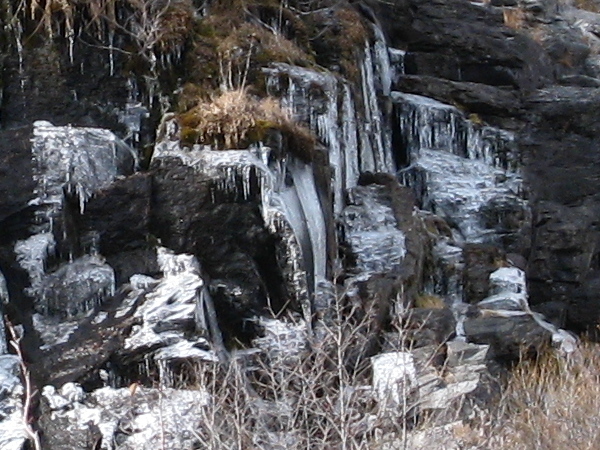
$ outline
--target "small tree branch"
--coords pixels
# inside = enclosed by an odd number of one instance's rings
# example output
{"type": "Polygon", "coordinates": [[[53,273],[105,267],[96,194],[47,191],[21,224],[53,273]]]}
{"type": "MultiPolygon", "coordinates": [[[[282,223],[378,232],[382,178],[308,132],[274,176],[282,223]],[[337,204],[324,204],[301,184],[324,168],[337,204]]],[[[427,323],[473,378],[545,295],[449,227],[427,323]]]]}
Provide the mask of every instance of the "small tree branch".
{"type": "Polygon", "coordinates": [[[10,345],[14,350],[19,361],[20,369],[25,392],[24,393],[22,419],[22,423],[26,434],[33,446],[34,450],[41,450],[42,448],[38,433],[32,426],[33,418],[31,412],[31,406],[33,398],[37,395],[37,390],[34,390],[32,385],[30,372],[25,362],[20,344],[21,340],[21,336],[17,332],[15,328],[10,321],[6,320],[6,325],[10,335],[10,345]]]}

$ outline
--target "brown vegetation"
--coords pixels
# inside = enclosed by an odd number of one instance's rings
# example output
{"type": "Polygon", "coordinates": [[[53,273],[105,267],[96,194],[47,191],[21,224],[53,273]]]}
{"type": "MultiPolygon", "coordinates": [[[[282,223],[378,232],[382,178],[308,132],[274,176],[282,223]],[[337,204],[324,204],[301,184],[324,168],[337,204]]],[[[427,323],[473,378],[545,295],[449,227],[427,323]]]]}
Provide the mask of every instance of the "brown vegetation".
{"type": "Polygon", "coordinates": [[[272,98],[260,98],[250,95],[246,88],[227,90],[206,100],[199,98],[194,106],[178,116],[181,129],[181,138],[183,142],[190,144],[198,143],[212,146],[216,149],[228,149],[245,148],[254,143],[267,141],[272,133],[279,133],[286,142],[284,147],[293,152],[298,156],[305,160],[309,159],[315,146],[315,139],[309,130],[293,121],[289,112],[283,109],[277,100],[272,98]]]}
{"type": "Polygon", "coordinates": [[[580,357],[569,362],[550,353],[535,361],[525,361],[519,364],[513,372],[500,406],[500,412],[494,420],[494,424],[489,432],[488,448],[499,449],[537,449],[560,450],[565,449],[590,450],[600,448],[600,418],[598,414],[600,407],[600,350],[595,343],[582,344],[580,357]]]}
{"type": "Polygon", "coordinates": [[[585,10],[596,13],[600,13],[600,2],[597,0],[574,0],[574,4],[577,8],[585,10]]]}
{"type": "Polygon", "coordinates": [[[503,12],[504,24],[508,27],[514,29],[522,29],[526,22],[526,15],[524,11],[520,8],[503,8],[503,12]]]}

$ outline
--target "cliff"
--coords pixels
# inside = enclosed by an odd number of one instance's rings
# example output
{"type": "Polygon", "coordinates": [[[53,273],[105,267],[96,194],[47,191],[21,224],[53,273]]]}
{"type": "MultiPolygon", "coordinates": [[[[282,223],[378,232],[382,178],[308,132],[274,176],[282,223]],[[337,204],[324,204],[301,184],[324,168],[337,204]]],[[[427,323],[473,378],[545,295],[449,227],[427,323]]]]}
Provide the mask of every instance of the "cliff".
{"type": "Polygon", "coordinates": [[[600,7],[593,2],[420,0],[346,2],[249,0],[3,1],[0,5],[0,295],[5,328],[0,337],[0,447],[66,449],[189,448],[355,448],[429,445],[405,434],[435,414],[434,429],[443,434],[457,424],[450,419],[473,420],[476,411],[492,412],[515,362],[549,353],[570,361],[578,356],[576,333],[595,333],[600,319],[600,278],[597,109],[600,102],[600,7]]]}

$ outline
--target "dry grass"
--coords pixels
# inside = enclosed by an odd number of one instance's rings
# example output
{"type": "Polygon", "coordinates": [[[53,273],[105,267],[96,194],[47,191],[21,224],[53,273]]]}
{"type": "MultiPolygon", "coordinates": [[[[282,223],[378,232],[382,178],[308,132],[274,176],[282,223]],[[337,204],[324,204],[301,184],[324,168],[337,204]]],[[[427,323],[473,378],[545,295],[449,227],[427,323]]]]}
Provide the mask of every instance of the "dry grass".
{"type": "Polygon", "coordinates": [[[304,159],[310,159],[316,142],[314,137],[310,131],[293,120],[290,113],[281,107],[277,99],[271,98],[260,98],[250,95],[246,89],[239,88],[225,91],[206,100],[198,99],[195,105],[186,112],[179,115],[183,142],[210,145],[217,149],[227,149],[246,148],[253,143],[262,142],[269,138],[271,133],[280,132],[285,141],[284,147],[304,159]]]}
{"type": "Polygon", "coordinates": [[[357,328],[346,322],[342,315],[338,315],[327,325],[321,323],[315,338],[309,338],[304,351],[295,352],[283,344],[284,352],[258,356],[250,368],[245,368],[234,360],[227,368],[215,367],[206,372],[200,382],[213,399],[201,420],[200,429],[195,431],[203,447],[208,449],[283,448],[291,449],[324,448],[355,450],[373,448],[373,430],[385,425],[398,432],[402,427],[399,421],[391,422],[368,396],[368,378],[347,365],[347,357],[359,340],[357,328]]]}
{"type": "Polygon", "coordinates": [[[526,22],[526,15],[524,11],[520,8],[503,8],[503,14],[504,24],[508,27],[516,30],[521,29],[525,26],[526,22]]]}
{"type": "Polygon", "coordinates": [[[421,294],[416,296],[414,301],[415,307],[420,308],[442,309],[446,307],[444,300],[440,296],[436,295],[426,294],[421,294]]]}
{"type": "Polygon", "coordinates": [[[574,0],[574,4],[577,8],[596,13],[600,13],[600,1],[596,0],[574,0]]]}
{"type": "Polygon", "coordinates": [[[191,31],[194,14],[194,7],[191,0],[128,0],[122,1],[108,0],[22,0],[14,12],[13,17],[21,17],[38,23],[35,32],[45,31],[50,37],[57,35],[71,39],[82,30],[95,34],[100,41],[107,41],[107,34],[115,32],[125,34],[136,43],[140,52],[150,52],[163,53],[180,52],[191,31]]]}
{"type": "Polygon", "coordinates": [[[495,449],[537,449],[560,450],[566,449],[589,450],[600,448],[600,417],[597,413],[600,409],[600,349],[597,344],[582,344],[581,355],[577,362],[569,362],[552,355],[546,355],[539,360],[522,362],[515,369],[504,394],[499,414],[487,435],[494,437],[486,442],[486,448],[495,449]]]}

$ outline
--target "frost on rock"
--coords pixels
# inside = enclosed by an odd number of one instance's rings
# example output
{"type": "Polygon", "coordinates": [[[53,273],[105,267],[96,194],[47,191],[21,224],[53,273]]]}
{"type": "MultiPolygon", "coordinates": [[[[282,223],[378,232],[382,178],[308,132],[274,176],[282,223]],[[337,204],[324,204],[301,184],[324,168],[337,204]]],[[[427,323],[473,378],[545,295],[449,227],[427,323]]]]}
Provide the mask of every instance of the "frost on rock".
{"type": "Polygon", "coordinates": [[[490,287],[490,294],[497,294],[503,292],[512,292],[516,294],[521,294],[526,295],[527,290],[526,283],[526,277],[524,271],[515,267],[508,267],[504,268],[500,268],[493,272],[489,277],[490,287]]]}
{"type": "Polygon", "coordinates": [[[529,214],[527,204],[520,196],[521,179],[516,176],[509,176],[504,170],[493,167],[480,160],[469,159],[438,150],[421,149],[418,158],[408,170],[421,175],[424,179],[420,181],[414,178],[407,184],[420,187],[418,191],[423,208],[431,211],[446,220],[459,234],[457,238],[468,242],[481,243],[496,243],[504,233],[519,231],[506,226],[501,219],[494,216],[499,211],[506,215],[510,215],[520,220],[519,224],[525,221],[529,214]]]}
{"type": "Polygon", "coordinates": [[[399,268],[406,253],[404,234],[398,229],[392,208],[382,200],[382,186],[371,185],[352,189],[349,194],[349,205],[344,210],[341,217],[345,239],[356,258],[356,264],[359,272],[365,274],[393,272],[399,268]]]}
{"type": "Polygon", "coordinates": [[[63,190],[77,196],[82,213],[86,203],[95,192],[108,186],[116,177],[131,173],[135,165],[135,155],[131,149],[108,130],[96,128],[84,128],[67,126],[57,127],[48,122],[40,121],[34,123],[32,150],[34,162],[34,176],[37,186],[35,190],[37,198],[31,202],[43,207],[42,211],[50,221],[63,206],[63,190]]]}
{"type": "Polygon", "coordinates": [[[114,270],[99,256],[86,255],[63,265],[54,272],[45,276],[42,280],[40,294],[36,306],[41,314],[55,316],[69,319],[81,317],[98,306],[107,298],[115,294],[115,277],[114,270]]]}
{"type": "Polygon", "coordinates": [[[210,348],[210,343],[204,336],[208,327],[204,320],[204,308],[203,301],[206,289],[201,274],[200,265],[194,256],[185,254],[177,255],[165,248],[159,248],[157,252],[159,265],[163,274],[163,279],[153,281],[142,279],[138,276],[132,277],[132,291],[125,303],[125,307],[143,295],[145,299],[143,304],[135,311],[138,323],[134,326],[130,335],[125,341],[123,356],[125,360],[142,363],[144,358],[151,358],[160,369],[161,383],[172,386],[173,382],[170,364],[175,361],[217,361],[216,355],[210,348]]]}
{"type": "Polygon", "coordinates": [[[42,342],[40,349],[44,350],[56,345],[67,342],[71,334],[78,326],[78,321],[76,320],[69,321],[59,317],[51,316],[45,316],[36,313],[32,315],[33,326],[39,335],[42,342]]]}
{"type": "Polygon", "coordinates": [[[42,394],[52,412],[45,424],[45,429],[57,431],[52,437],[67,436],[75,442],[79,436],[93,434],[96,429],[101,433],[102,450],[155,450],[158,444],[160,448],[172,450],[199,448],[202,444],[197,432],[204,409],[209,403],[210,399],[207,393],[201,390],[188,390],[164,388],[158,389],[139,387],[134,391],[126,388],[116,389],[105,387],[86,394],[79,386],[69,382],[58,391],[52,386],[45,386],[42,394]]]}
{"type": "Polygon", "coordinates": [[[444,237],[436,241],[432,250],[432,254],[434,262],[434,269],[430,281],[426,287],[427,292],[447,298],[450,305],[463,301],[463,272],[464,264],[462,248],[454,245],[448,238],[444,237]]]}
{"type": "Polygon", "coordinates": [[[14,355],[0,354],[0,448],[4,450],[22,450],[25,444],[26,436],[23,424],[23,406],[22,402],[23,388],[19,377],[20,373],[20,368],[18,358],[14,355]]]}
{"type": "Polygon", "coordinates": [[[281,364],[298,362],[304,355],[308,348],[307,339],[307,328],[305,323],[295,324],[276,319],[260,318],[257,325],[262,329],[262,336],[253,340],[253,345],[264,352],[267,356],[272,366],[277,367],[283,365],[281,364]]]}
{"type": "Polygon", "coordinates": [[[578,339],[570,333],[557,327],[546,320],[543,315],[531,310],[529,305],[525,274],[522,270],[514,267],[496,269],[489,277],[491,295],[481,301],[476,305],[482,310],[492,311],[495,316],[507,318],[528,316],[542,329],[550,333],[552,337],[552,343],[561,355],[568,356],[578,354],[578,339]]]}
{"type": "Polygon", "coordinates": [[[417,384],[417,374],[412,354],[408,352],[392,352],[379,354],[371,358],[373,374],[373,388],[378,402],[386,409],[397,410],[400,415],[406,411],[406,404],[410,393],[417,384]]]}

